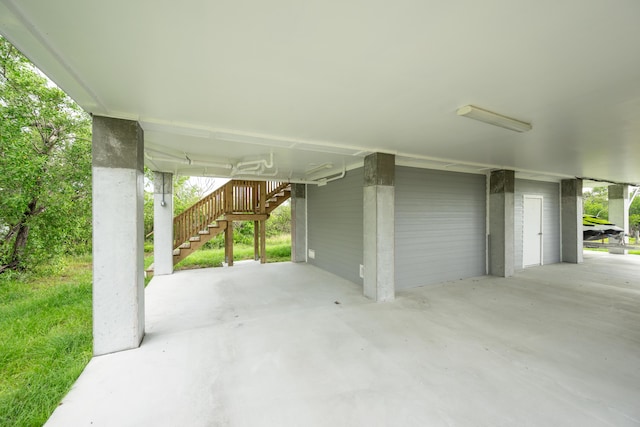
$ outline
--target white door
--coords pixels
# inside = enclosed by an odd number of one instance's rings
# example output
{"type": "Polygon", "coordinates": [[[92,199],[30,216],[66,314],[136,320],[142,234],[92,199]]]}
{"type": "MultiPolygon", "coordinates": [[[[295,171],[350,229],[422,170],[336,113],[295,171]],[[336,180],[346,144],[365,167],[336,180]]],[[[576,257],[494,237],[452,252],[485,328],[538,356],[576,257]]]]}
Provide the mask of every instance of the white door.
{"type": "Polygon", "coordinates": [[[524,195],[524,202],[523,235],[523,267],[542,265],[542,256],[543,238],[542,229],[543,219],[542,215],[543,211],[543,200],[542,196],[532,196],[524,195]]]}

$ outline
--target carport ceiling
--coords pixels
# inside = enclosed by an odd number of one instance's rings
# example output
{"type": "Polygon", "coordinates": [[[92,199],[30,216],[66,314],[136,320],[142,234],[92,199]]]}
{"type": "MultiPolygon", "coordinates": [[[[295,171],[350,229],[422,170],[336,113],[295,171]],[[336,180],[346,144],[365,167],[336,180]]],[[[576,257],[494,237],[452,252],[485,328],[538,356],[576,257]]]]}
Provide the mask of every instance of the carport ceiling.
{"type": "Polygon", "coordinates": [[[366,154],[377,151],[397,154],[401,163],[482,173],[491,168],[512,168],[528,176],[587,177],[616,182],[640,183],[640,33],[638,1],[585,2],[581,0],[522,2],[503,0],[438,2],[434,1],[200,1],[160,2],[149,0],[85,1],[0,0],[0,32],[17,46],[90,113],[141,121],[151,168],[197,175],[229,175],[237,163],[263,159],[268,167],[272,153],[274,166],[258,169],[263,173],[296,180],[313,178],[306,171],[320,168],[315,174],[336,174],[344,166],[359,165],[366,154]],[[470,103],[533,123],[531,132],[518,133],[457,116],[456,109],[470,103]]]}

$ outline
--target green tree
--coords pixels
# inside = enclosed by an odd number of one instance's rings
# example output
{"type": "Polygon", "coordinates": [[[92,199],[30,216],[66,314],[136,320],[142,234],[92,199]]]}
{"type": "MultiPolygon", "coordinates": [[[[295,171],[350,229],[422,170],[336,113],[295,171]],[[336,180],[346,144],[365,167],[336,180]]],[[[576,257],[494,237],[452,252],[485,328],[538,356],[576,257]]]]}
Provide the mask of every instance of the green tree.
{"type": "Polygon", "coordinates": [[[91,120],[68,96],[45,77],[5,39],[0,38],[0,149],[0,272],[25,269],[65,252],[88,250],[91,242],[91,120]]]}
{"type": "Polygon", "coordinates": [[[584,214],[595,216],[604,219],[608,219],[608,188],[604,186],[602,187],[596,187],[591,190],[584,193],[583,196],[583,210],[584,214]]]}
{"type": "Polygon", "coordinates": [[[640,229],[640,194],[637,194],[630,206],[629,215],[629,225],[631,230],[636,230],[640,229]]]}
{"type": "Polygon", "coordinates": [[[286,234],[291,234],[291,207],[289,201],[288,201],[279,206],[271,213],[270,218],[266,222],[266,236],[274,236],[286,234]]]}

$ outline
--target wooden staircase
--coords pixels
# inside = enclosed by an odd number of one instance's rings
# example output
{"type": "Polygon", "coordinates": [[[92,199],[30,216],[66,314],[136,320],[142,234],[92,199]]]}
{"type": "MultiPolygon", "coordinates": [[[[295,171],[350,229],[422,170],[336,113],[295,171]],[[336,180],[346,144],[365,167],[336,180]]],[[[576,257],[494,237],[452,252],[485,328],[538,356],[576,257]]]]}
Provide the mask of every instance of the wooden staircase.
{"type": "Polygon", "coordinates": [[[207,225],[206,229],[198,231],[197,235],[190,237],[188,241],[184,242],[173,250],[173,264],[175,265],[194,252],[202,247],[207,242],[226,230],[227,226],[227,222],[225,219],[220,221],[216,221],[216,223],[207,225]]]}
{"type": "Polygon", "coordinates": [[[265,251],[265,222],[273,210],[291,197],[291,188],[288,182],[232,180],[199,201],[179,215],[174,218],[174,240],[173,261],[174,265],[181,261],[200,248],[207,242],[221,233],[225,232],[225,256],[228,266],[233,265],[233,221],[254,221],[254,246],[256,259],[260,259],[262,263],[266,262],[265,251]]]}

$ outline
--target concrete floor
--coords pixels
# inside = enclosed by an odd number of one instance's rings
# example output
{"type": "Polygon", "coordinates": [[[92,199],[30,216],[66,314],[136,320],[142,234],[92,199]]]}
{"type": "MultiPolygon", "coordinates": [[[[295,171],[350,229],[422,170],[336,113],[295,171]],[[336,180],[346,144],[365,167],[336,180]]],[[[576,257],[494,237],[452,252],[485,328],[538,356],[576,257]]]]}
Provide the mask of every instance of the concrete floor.
{"type": "Polygon", "coordinates": [[[583,265],[559,264],[529,269],[510,279],[480,277],[401,292],[394,303],[374,304],[362,296],[360,287],[308,265],[239,263],[232,268],[186,271],[154,278],[146,292],[147,334],[140,349],[94,358],[46,426],[527,426],[640,426],[640,257],[587,253],[583,265]]]}

